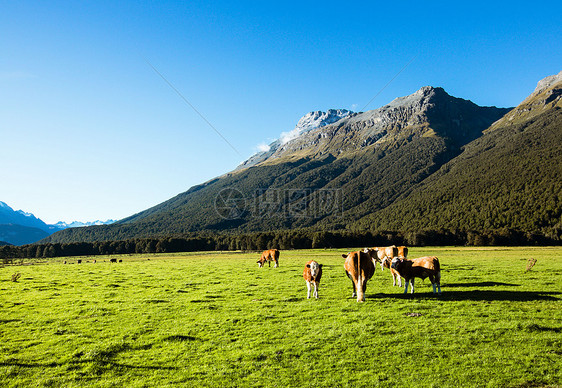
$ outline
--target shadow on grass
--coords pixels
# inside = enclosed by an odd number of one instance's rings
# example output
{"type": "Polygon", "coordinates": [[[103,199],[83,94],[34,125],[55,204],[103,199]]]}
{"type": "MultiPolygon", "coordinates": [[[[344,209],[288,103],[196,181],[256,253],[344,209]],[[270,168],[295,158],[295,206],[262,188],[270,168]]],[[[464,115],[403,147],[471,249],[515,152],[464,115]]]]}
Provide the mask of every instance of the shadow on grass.
{"type": "Polygon", "coordinates": [[[443,301],[553,301],[562,299],[562,292],[544,292],[522,291],[490,290],[458,291],[448,291],[444,288],[441,295],[434,294],[431,292],[417,292],[413,294],[405,294],[402,292],[389,294],[385,293],[369,294],[365,297],[372,299],[411,299],[431,297],[443,301]]]}
{"type": "Polygon", "coordinates": [[[488,281],[490,282],[483,282],[461,283],[450,283],[442,284],[442,287],[450,288],[469,287],[483,287],[502,286],[517,287],[521,285],[517,284],[514,284],[498,282],[492,282],[488,281]]]}
{"type": "MultiPolygon", "coordinates": [[[[16,361],[0,362],[0,366],[4,366],[6,367],[13,366],[25,368],[34,368],[65,367],[69,365],[87,364],[90,363],[95,362],[91,360],[82,360],[80,361],[73,361],[66,363],[59,363],[55,362],[49,363],[28,363],[16,361]]],[[[149,366],[151,365],[142,366],[126,364],[110,361],[104,363],[103,369],[108,370],[114,368],[118,369],[120,368],[135,369],[158,370],[174,370],[179,369],[178,367],[156,366],[149,366]]]]}

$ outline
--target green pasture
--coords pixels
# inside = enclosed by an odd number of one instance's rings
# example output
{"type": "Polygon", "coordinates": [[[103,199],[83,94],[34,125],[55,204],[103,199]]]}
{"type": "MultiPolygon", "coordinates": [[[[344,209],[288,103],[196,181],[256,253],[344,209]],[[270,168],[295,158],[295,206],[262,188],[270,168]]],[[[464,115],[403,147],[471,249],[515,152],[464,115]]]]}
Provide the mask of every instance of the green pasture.
{"type": "Polygon", "coordinates": [[[281,251],[280,267],[257,268],[258,253],[225,252],[116,256],[122,263],[109,263],[110,257],[83,257],[80,265],[75,257],[0,267],[0,387],[52,386],[57,387],[164,387],[168,386],[249,387],[529,387],[562,386],[562,247],[484,248],[429,247],[409,249],[411,258],[431,254],[439,257],[442,267],[442,296],[433,296],[430,281],[416,280],[416,294],[403,296],[403,290],[392,286],[390,272],[377,269],[367,288],[365,303],[357,303],[343,269],[342,250],[281,251]],[[312,258],[325,265],[318,300],[306,298],[306,287],[302,275],[304,264],[312,258]],[[538,259],[531,271],[525,271],[529,258],[538,259]],[[22,277],[11,281],[16,272],[22,277]]]}

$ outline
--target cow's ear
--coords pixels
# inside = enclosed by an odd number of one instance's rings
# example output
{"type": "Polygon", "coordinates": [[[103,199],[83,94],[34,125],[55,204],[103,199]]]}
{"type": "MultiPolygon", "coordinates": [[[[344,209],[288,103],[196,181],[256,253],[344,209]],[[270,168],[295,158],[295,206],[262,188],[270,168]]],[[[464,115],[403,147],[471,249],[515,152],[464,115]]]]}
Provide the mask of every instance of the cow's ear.
{"type": "Polygon", "coordinates": [[[323,264],[319,264],[319,268],[322,268],[323,266],[323,264]]]}
{"type": "Polygon", "coordinates": [[[306,267],[309,268],[310,268],[310,264],[307,264],[306,267]]]}
{"type": "Polygon", "coordinates": [[[344,254],[342,254],[343,259],[344,258],[347,258],[348,255],[344,254]]]}

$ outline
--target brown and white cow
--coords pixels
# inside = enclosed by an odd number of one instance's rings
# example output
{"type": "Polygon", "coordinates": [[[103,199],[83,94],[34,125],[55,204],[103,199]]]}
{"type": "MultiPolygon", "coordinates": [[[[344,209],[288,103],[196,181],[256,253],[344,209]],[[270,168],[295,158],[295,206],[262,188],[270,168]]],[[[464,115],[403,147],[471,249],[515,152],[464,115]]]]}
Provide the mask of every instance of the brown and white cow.
{"type": "Polygon", "coordinates": [[[365,299],[365,293],[368,280],[370,280],[375,271],[375,267],[372,256],[375,251],[370,251],[366,252],[362,251],[358,251],[354,252],[351,252],[347,254],[342,254],[342,257],[346,259],[344,265],[345,270],[348,277],[352,282],[353,292],[352,297],[357,296],[357,302],[363,302],[365,299]]]}
{"type": "Polygon", "coordinates": [[[384,268],[389,268],[393,279],[393,285],[396,286],[396,281],[398,278],[398,286],[401,287],[401,278],[399,274],[394,270],[390,268],[390,263],[394,257],[400,256],[400,248],[405,248],[407,253],[407,247],[397,247],[394,245],[385,247],[364,248],[366,253],[372,252],[371,254],[374,258],[374,263],[376,266],[375,262],[379,262],[381,267],[381,271],[384,271],[384,268]]]}
{"type": "Polygon", "coordinates": [[[322,265],[317,262],[313,260],[307,262],[303,272],[303,277],[307,284],[307,299],[310,299],[311,289],[311,285],[315,286],[314,287],[314,292],[313,294],[316,299],[318,299],[318,293],[319,283],[321,279],[322,275],[322,265]]]}
{"type": "Polygon", "coordinates": [[[414,278],[418,277],[422,279],[429,277],[433,287],[433,293],[436,294],[436,288],[438,289],[438,293],[441,294],[440,280],[441,278],[440,264],[438,258],[434,256],[428,256],[414,259],[393,258],[391,265],[391,268],[395,269],[405,280],[405,288],[404,293],[407,293],[409,281],[412,285],[411,293],[414,294],[414,278]]]}
{"type": "MultiPolygon", "coordinates": [[[[381,259],[381,271],[387,268],[390,270],[393,280],[393,286],[396,286],[396,280],[398,280],[398,286],[400,287],[402,286],[401,277],[395,270],[391,268],[391,262],[394,257],[407,258],[408,252],[408,248],[405,246],[396,247],[396,251],[393,250],[392,253],[396,255],[392,256],[386,256],[381,259]]],[[[387,249],[386,253],[390,253],[387,249]]],[[[391,248],[390,246],[386,249],[391,248]]]]}
{"type": "Polygon", "coordinates": [[[381,247],[365,248],[365,252],[367,253],[367,250],[376,251],[376,256],[371,254],[376,262],[379,262],[381,266],[381,270],[384,270],[384,267],[389,268],[390,264],[386,265],[386,258],[390,258],[389,262],[393,258],[398,256],[398,247],[394,245],[386,247],[381,247]]]}
{"type": "Polygon", "coordinates": [[[275,249],[270,249],[272,250],[266,250],[262,253],[260,258],[257,262],[260,268],[264,266],[266,261],[267,262],[270,268],[271,260],[275,262],[274,268],[277,268],[279,265],[279,257],[280,253],[279,250],[275,249]]]}

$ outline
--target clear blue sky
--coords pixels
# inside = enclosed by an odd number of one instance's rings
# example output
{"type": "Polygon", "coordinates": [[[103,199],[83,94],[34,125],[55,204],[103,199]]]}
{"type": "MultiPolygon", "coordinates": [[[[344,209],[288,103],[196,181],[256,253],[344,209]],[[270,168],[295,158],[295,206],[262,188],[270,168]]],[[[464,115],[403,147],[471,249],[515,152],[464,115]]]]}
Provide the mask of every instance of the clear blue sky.
{"type": "Polygon", "coordinates": [[[426,85],[441,86],[452,95],[472,100],[479,105],[514,106],[531,93],[539,79],[562,71],[561,2],[472,2],[464,5],[457,2],[335,2],[191,1],[187,2],[107,1],[0,1],[0,200],[15,208],[31,212],[46,222],[124,218],[170,198],[192,186],[231,170],[256,151],[259,143],[267,143],[293,128],[300,117],[310,111],[333,108],[362,109],[411,59],[416,58],[366,109],[374,109],[426,85]],[[238,154],[206,124],[148,64],[147,60],[236,148],[238,154]]]}

